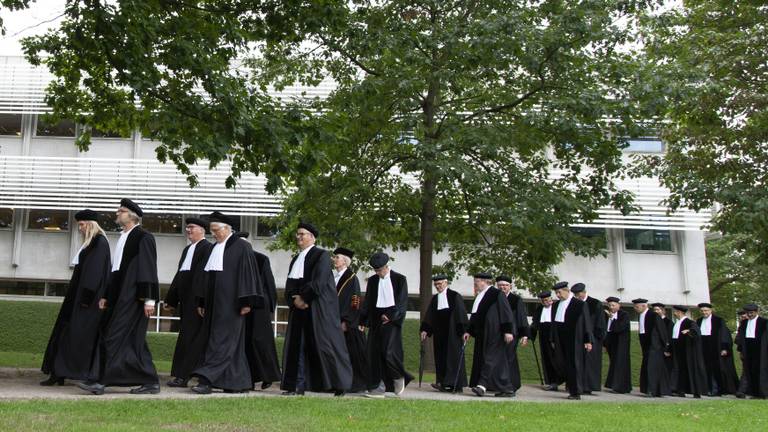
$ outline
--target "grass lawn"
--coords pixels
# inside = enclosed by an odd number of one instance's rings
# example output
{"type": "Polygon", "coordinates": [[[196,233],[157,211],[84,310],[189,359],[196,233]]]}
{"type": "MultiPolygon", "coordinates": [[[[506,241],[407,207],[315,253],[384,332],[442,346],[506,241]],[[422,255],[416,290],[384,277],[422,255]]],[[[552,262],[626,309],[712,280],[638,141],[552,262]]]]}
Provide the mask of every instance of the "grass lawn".
{"type": "Polygon", "coordinates": [[[666,430],[760,431],[768,429],[768,407],[763,401],[725,401],[684,404],[631,403],[627,404],[603,403],[576,404],[572,403],[515,403],[376,400],[315,398],[213,398],[198,400],[169,400],[153,401],[150,397],[137,400],[88,401],[58,401],[38,400],[0,403],[0,430],[27,431],[53,431],[66,430],[89,431],[225,430],[250,431],[324,431],[347,430],[365,431],[384,430],[429,430],[500,431],[521,428],[525,430],[550,430],[554,425],[559,430],[616,430],[651,427],[666,430]]]}

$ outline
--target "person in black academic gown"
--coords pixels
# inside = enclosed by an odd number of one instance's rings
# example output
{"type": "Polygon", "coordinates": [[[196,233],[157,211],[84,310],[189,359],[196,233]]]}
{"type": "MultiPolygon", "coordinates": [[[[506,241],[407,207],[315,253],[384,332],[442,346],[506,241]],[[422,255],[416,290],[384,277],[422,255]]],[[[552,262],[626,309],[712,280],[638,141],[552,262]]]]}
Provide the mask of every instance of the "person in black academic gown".
{"type": "Polygon", "coordinates": [[[507,356],[510,363],[510,372],[512,379],[513,386],[515,391],[519,390],[522,384],[518,356],[518,345],[526,346],[528,342],[529,330],[529,326],[526,307],[522,297],[512,292],[511,276],[501,275],[496,278],[496,286],[505,296],[510,306],[515,322],[516,331],[514,339],[507,347],[508,351],[507,356]]]}
{"type": "Polygon", "coordinates": [[[157,269],[157,254],[154,236],[140,226],[143,210],[130,199],[122,199],[116,214],[116,222],[123,227],[113,255],[111,275],[106,297],[99,300],[99,307],[105,311],[100,339],[100,349],[96,350],[98,358],[93,361],[93,367],[89,380],[77,385],[82,389],[95,394],[103,394],[105,386],[140,386],[131,390],[131,394],[155,394],[160,392],[159,381],[146,340],[146,335],[149,319],[155,312],[155,305],[159,297],[157,269]]]}
{"type": "Polygon", "coordinates": [[[699,398],[707,392],[706,373],[702,352],[700,331],[697,323],[686,316],[688,307],[676,305],[673,309],[673,313],[677,319],[673,328],[671,340],[671,352],[675,367],[672,376],[672,383],[676,396],[683,397],[687,394],[693,394],[694,398],[699,398]]]}
{"type": "Polygon", "coordinates": [[[461,294],[449,288],[449,281],[447,275],[439,274],[432,277],[434,287],[437,292],[432,298],[421,323],[420,334],[422,344],[428,336],[433,338],[433,347],[436,375],[436,382],[431,385],[436,390],[440,391],[461,393],[467,385],[466,368],[462,357],[463,336],[466,330],[467,322],[467,314],[461,294]]]}
{"type": "Polygon", "coordinates": [[[648,309],[648,300],[641,298],[632,300],[634,308],[638,315],[638,334],[643,356],[640,374],[640,391],[647,397],[660,397],[670,394],[669,377],[665,363],[665,354],[671,349],[669,339],[671,335],[661,317],[648,309]]]}
{"type": "Polygon", "coordinates": [[[739,390],[737,397],[742,398],[746,395],[761,399],[768,397],[768,333],[767,329],[768,321],[760,316],[757,305],[749,304],[742,307],[747,314],[747,319],[740,322],[736,337],[738,350],[742,360],[743,367],[739,390]]]}
{"type": "Polygon", "coordinates": [[[331,390],[337,396],[343,395],[352,386],[352,367],[341,327],[338,300],[331,268],[330,253],[314,245],[319,231],[310,223],[300,223],[296,231],[296,240],[300,251],[291,261],[285,291],[285,299],[290,308],[283,357],[283,374],[281,385],[284,395],[301,395],[306,390],[318,392],[331,390]]]}
{"type": "MultiPolygon", "coordinates": [[[[534,312],[530,329],[530,338],[534,343],[538,336],[541,355],[541,364],[546,391],[557,391],[559,385],[563,383],[565,380],[560,371],[565,369],[556,363],[556,356],[551,341],[552,324],[554,317],[552,313],[552,307],[553,301],[550,289],[537,294],[540,301],[534,312]]],[[[559,285],[555,285],[556,290],[559,285]]],[[[567,287],[567,283],[563,286],[567,287]]]]}
{"type": "Polygon", "coordinates": [[[368,390],[365,396],[375,398],[384,397],[384,391],[393,391],[397,396],[401,395],[413,376],[405,370],[402,337],[402,328],[407,310],[408,294],[407,280],[403,275],[392,270],[388,264],[389,256],[381,251],[370,256],[369,263],[376,273],[368,279],[365,298],[360,317],[360,326],[368,328],[367,352],[369,365],[368,390]]]}
{"type": "Polygon", "coordinates": [[[702,347],[707,377],[708,391],[707,396],[718,396],[724,394],[735,394],[738,390],[738,378],[735,368],[733,356],[733,342],[731,334],[723,318],[713,314],[713,309],[711,303],[699,303],[698,307],[702,316],[696,321],[701,333],[702,347]]]}
{"type": "Polygon", "coordinates": [[[604,310],[602,302],[595,298],[588,296],[584,283],[578,283],[573,286],[571,290],[575,297],[585,302],[588,306],[592,336],[592,349],[589,351],[585,351],[584,368],[584,372],[582,376],[583,393],[588,395],[595,391],[601,391],[603,342],[606,332],[606,314],[604,310]]]}
{"type": "Polygon", "coordinates": [[[68,289],[48,343],[43,362],[42,371],[51,376],[40,384],[46,386],[64,383],[64,379],[87,380],[91,369],[91,361],[98,346],[98,333],[101,314],[97,300],[103,297],[106,291],[111,267],[109,245],[104,232],[97,222],[97,213],[91,210],[83,210],[75,214],[79,232],[82,234],[83,244],[74,257],[72,263],[74,268],[68,289]]]}
{"type": "Polygon", "coordinates": [[[349,391],[357,393],[366,391],[368,382],[368,362],[366,354],[366,340],[365,333],[359,329],[359,319],[362,300],[359,281],[356,275],[350,268],[351,262],[354,252],[341,246],[333,251],[334,278],[339,305],[339,311],[341,322],[341,326],[349,355],[353,373],[352,385],[349,391]]]}
{"type": "MultiPolygon", "coordinates": [[[[671,338],[674,323],[667,315],[665,304],[657,302],[652,304],[651,305],[653,312],[660,316],[666,328],[667,335],[667,339],[671,338]]],[[[667,373],[667,380],[670,384],[668,390],[669,391],[663,395],[670,395],[673,390],[672,385],[671,378],[674,367],[674,362],[671,356],[664,356],[664,363],[667,373]]]]}
{"type": "MultiPolygon", "coordinates": [[[[253,250],[254,257],[257,271],[258,283],[261,287],[264,297],[264,307],[254,307],[246,317],[246,343],[248,360],[251,371],[251,377],[254,383],[261,382],[261,390],[271,387],[272,383],[280,381],[281,375],[272,321],[277,305],[277,296],[276,285],[269,258],[263,253],[253,250]]],[[[237,232],[235,235],[245,240],[250,247],[252,245],[248,240],[249,232],[237,232]]]]}
{"type": "Polygon", "coordinates": [[[204,267],[207,279],[205,295],[199,304],[208,336],[203,354],[191,375],[198,378],[198,384],[192,388],[193,392],[200,394],[210,394],[215,387],[229,393],[246,392],[254,387],[247,355],[248,343],[246,338],[247,316],[253,308],[264,308],[264,296],[260,284],[251,246],[233,233],[233,227],[237,226],[236,220],[219,212],[214,212],[209,217],[210,229],[216,242],[211,251],[204,267]]]}
{"type": "Polygon", "coordinates": [[[556,294],[559,299],[553,306],[553,318],[554,330],[551,334],[551,340],[560,365],[565,369],[560,373],[566,376],[566,385],[569,392],[568,399],[580,400],[581,394],[586,391],[583,386],[583,375],[585,371],[585,352],[592,350],[592,322],[587,304],[575,297],[566,285],[556,290],[556,294]]]}
{"type": "Polygon", "coordinates": [[[180,327],[172,362],[171,373],[172,379],[166,384],[171,387],[186,387],[191,374],[204,352],[208,337],[203,318],[198,312],[197,298],[202,298],[205,290],[206,275],[203,270],[214,245],[205,239],[205,234],[209,223],[201,218],[186,218],[185,232],[189,243],[182,251],[177,270],[165,299],[166,310],[177,310],[180,318],[180,327]]]}
{"type": "Polygon", "coordinates": [[[631,374],[630,351],[630,325],[629,316],[625,311],[621,310],[620,300],[616,297],[608,297],[606,300],[608,307],[609,318],[607,322],[607,334],[604,343],[605,349],[608,354],[609,360],[609,367],[605,383],[605,387],[610,389],[616,393],[629,393],[632,389],[631,374]]]}
{"type": "Polygon", "coordinates": [[[515,331],[515,320],[508,302],[503,293],[492,285],[492,275],[482,272],[474,275],[474,286],[475,298],[472,308],[467,332],[464,336],[465,343],[470,336],[475,338],[472,369],[469,386],[476,395],[482,397],[489,391],[495,392],[496,397],[515,397],[515,390],[509,368],[508,353],[508,344],[513,343],[515,331]]]}

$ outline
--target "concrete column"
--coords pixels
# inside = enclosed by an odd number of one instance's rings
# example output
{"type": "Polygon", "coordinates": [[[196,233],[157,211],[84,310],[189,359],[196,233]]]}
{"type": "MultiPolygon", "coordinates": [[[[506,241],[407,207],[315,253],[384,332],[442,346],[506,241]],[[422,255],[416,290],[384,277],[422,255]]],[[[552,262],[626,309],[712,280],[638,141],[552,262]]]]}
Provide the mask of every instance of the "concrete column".
{"type": "Polygon", "coordinates": [[[133,149],[133,158],[138,160],[141,156],[141,150],[142,138],[140,129],[135,129],[132,135],[133,149]]]}
{"type": "Polygon", "coordinates": [[[686,253],[685,231],[672,231],[671,233],[676,239],[677,254],[680,266],[682,293],[688,295],[690,292],[687,263],[686,258],[686,253]]]}
{"type": "Polygon", "coordinates": [[[622,259],[624,248],[624,236],[623,229],[612,229],[608,231],[613,251],[613,262],[615,270],[615,278],[616,290],[620,293],[625,289],[623,277],[623,270],[622,259]]]}
{"type": "Polygon", "coordinates": [[[15,208],[13,215],[13,233],[12,258],[11,263],[13,268],[17,268],[19,266],[20,262],[22,246],[22,238],[23,226],[25,219],[25,214],[27,210],[18,208],[15,208]]]}

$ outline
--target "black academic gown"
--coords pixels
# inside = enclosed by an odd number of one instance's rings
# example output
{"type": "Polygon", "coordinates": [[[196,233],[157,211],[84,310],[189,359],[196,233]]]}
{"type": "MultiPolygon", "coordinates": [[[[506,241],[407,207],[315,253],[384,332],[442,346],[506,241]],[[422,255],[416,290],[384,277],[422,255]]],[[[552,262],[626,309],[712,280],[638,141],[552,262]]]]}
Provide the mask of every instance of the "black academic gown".
{"type": "Polygon", "coordinates": [[[349,391],[356,392],[361,392],[367,389],[368,377],[368,362],[366,354],[366,340],[365,333],[359,329],[359,319],[362,302],[361,291],[359,281],[355,274],[350,269],[346,269],[339,279],[336,288],[339,305],[340,320],[345,324],[347,330],[343,333],[349,355],[353,373],[352,385],[349,391]]]}
{"type": "Polygon", "coordinates": [[[551,338],[554,345],[555,354],[559,359],[559,363],[565,368],[560,373],[566,377],[566,384],[570,395],[579,395],[588,389],[583,389],[583,375],[585,371],[585,349],[584,344],[592,342],[592,324],[587,303],[572,296],[565,313],[565,322],[556,322],[557,312],[563,301],[556,301],[552,307],[552,314],[554,330],[551,334],[551,338]]]}
{"type": "Polygon", "coordinates": [[[468,333],[475,338],[471,376],[469,385],[473,387],[481,385],[489,391],[510,393],[515,391],[507,357],[508,347],[504,340],[504,334],[509,333],[514,335],[517,331],[515,321],[507,299],[501,291],[494,287],[489,287],[481,300],[476,312],[471,314],[468,327],[468,333]]]}
{"type": "Polygon", "coordinates": [[[748,320],[741,321],[737,334],[737,347],[741,355],[743,367],[739,391],[745,394],[760,398],[768,397],[768,332],[766,328],[768,324],[768,320],[758,316],[756,319],[755,338],[746,338],[746,332],[748,320]]]}
{"type": "Polygon", "coordinates": [[[191,375],[199,378],[201,382],[210,384],[212,387],[230,391],[243,391],[252,389],[253,381],[248,360],[246,335],[247,317],[240,314],[242,307],[264,308],[264,294],[260,285],[256,265],[251,246],[233,234],[226,241],[223,257],[223,266],[221,271],[207,271],[207,286],[204,301],[201,305],[205,311],[204,324],[208,334],[208,340],[201,360],[191,375]]]}
{"type": "MultiPolygon", "coordinates": [[[[714,394],[735,394],[738,389],[738,377],[735,368],[733,356],[733,342],[730,330],[728,329],[724,319],[716,315],[712,315],[710,320],[711,328],[711,335],[701,335],[702,343],[702,348],[707,376],[708,391],[714,394]],[[722,350],[727,352],[726,356],[721,355],[722,350]]],[[[703,318],[699,318],[696,323],[700,328],[703,318]]]]}
{"type": "Polygon", "coordinates": [[[665,357],[664,353],[670,350],[670,341],[671,333],[668,329],[662,318],[651,310],[648,310],[645,316],[644,326],[645,330],[645,334],[638,334],[643,356],[642,360],[640,376],[640,391],[645,394],[649,394],[657,397],[670,394],[670,376],[665,363],[665,357]]]}
{"type": "Polygon", "coordinates": [[[423,321],[421,323],[420,331],[426,332],[428,336],[433,338],[433,349],[436,373],[436,384],[460,393],[462,388],[467,386],[466,366],[462,358],[463,335],[468,324],[467,315],[462,296],[456,291],[446,288],[446,295],[449,307],[438,311],[438,294],[433,295],[423,321]]]}
{"type": "Polygon", "coordinates": [[[606,334],[607,321],[602,302],[592,297],[587,297],[586,301],[589,311],[591,323],[592,341],[593,349],[589,352],[584,351],[584,373],[582,376],[582,385],[584,391],[601,391],[602,369],[603,341],[606,334]]]}
{"type": "Polygon", "coordinates": [[[675,367],[673,370],[672,379],[673,387],[677,393],[683,393],[692,394],[696,396],[707,393],[707,388],[706,371],[702,354],[701,337],[699,328],[695,321],[685,318],[681,324],[680,328],[680,332],[677,339],[673,336],[671,340],[672,352],[672,356],[675,367]],[[683,334],[683,330],[688,330],[688,334],[683,334]]]}
{"type": "MultiPolygon", "coordinates": [[[[203,297],[205,290],[206,276],[203,270],[207,262],[213,244],[203,238],[195,246],[190,269],[184,271],[178,270],[171,283],[165,302],[176,309],[180,318],[180,327],[172,362],[171,375],[180,379],[187,380],[201,358],[204,352],[208,337],[204,324],[204,320],[197,311],[198,304],[197,299],[203,297]]],[[[180,269],[191,245],[187,245],[182,252],[177,269],[180,269]]]]}
{"type": "Polygon", "coordinates": [[[632,389],[631,374],[630,351],[630,322],[628,313],[620,309],[617,313],[617,317],[611,324],[604,341],[604,345],[609,357],[609,367],[605,383],[605,387],[610,389],[617,393],[629,393],[632,389]]]}
{"type": "Polygon", "coordinates": [[[529,327],[526,308],[522,297],[514,293],[510,292],[506,297],[512,311],[513,317],[515,321],[516,331],[513,342],[507,345],[507,356],[510,366],[510,373],[514,390],[517,391],[521,386],[521,377],[517,351],[520,340],[524,337],[529,337],[529,327]]]}
{"type": "MultiPolygon", "coordinates": [[[[674,362],[672,356],[664,356],[664,365],[666,369],[668,386],[669,388],[667,395],[674,391],[674,384],[671,379],[674,368],[674,362]]],[[[666,327],[667,336],[667,340],[671,341],[672,332],[674,325],[674,321],[666,316],[661,319],[666,327]]]]}
{"type": "Polygon", "coordinates": [[[368,356],[368,390],[376,389],[382,381],[387,391],[392,391],[394,387],[394,380],[404,378],[406,386],[414,377],[405,370],[402,337],[402,328],[407,310],[408,294],[407,280],[405,276],[394,271],[390,270],[390,277],[393,290],[395,305],[387,308],[377,308],[379,276],[375,274],[368,279],[365,298],[360,316],[360,324],[369,328],[366,352],[368,356]],[[381,315],[386,315],[390,321],[386,324],[382,324],[381,315]]]}
{"type": "Polygon", "coordinates": [[[544,306],[539,304],[536,308],[532,318],[532,322],[530,328],[530,338],[533,343],[538,337],[541,355],[541,359],[544,379],[545,384],[558,386],[566,380],[560,372],[565,368],[557,363],[558,358],[555,354],[551,341],[553,328],[552,322],[554,318],[552,306],[547,312],[550,316],[550,322],[541,322],[541,317],[544,306]]]}
{"type": "Polygon", "coordinates": [[[272,319],[277,306],[277,297],[276,286],[269,258],[264,254],[253,250],[253,255],[255,260],[259,279],[258,283],[262,288],[265,300],[263,307],[254,308],[246,317],[246,340],[248,344],[247,351],[253,382],[271,383],[280,381],[281,374],[272,323],[272,319]]]}
{"type": "Polygon", "coordinates": [[[79,262],[75,267],[62,305],[47,346],[41,370],[54,377],[82,380],[88,379],[98,342],[98,335],[101,311],[98,307],[98,300],[104,296],[107,288],[111,268],[110,251],[107,239],[102,235],[96,235],[88,246],[79,252],[79,262]]]}
{"type": "Polygon", "coordinates": [[[124,247],[119,270],[112,272],[106,298],[109,307],[103,317],[104,326],[100,340],[99,361],[93,363],[99,365],[99,369],[92,374],[101,384],[117,386],[131,386],[158,383],[158,378],[146,340],[146,336],[149,318],[145,317],[144,308],[145,300],[159,300],[157,268],[157,256],[154,236],[140,226],[135,226],[128,235],[124,247]]]}
{"type": "MultiPolygon", "coordinates": [[[[317,391],[348,391],[352,384],[352,369],[340,322],[338,299],[331,269],[330,254],[325,250],[314,245],[305,255],[303,279],[286,279],[285,301],[290,307],[283,357],[283,372],[281,388],[287,391],[302,390],[297,387],[299,356],[303,351],[305,385],[304,390],[317,391]],[[293,306],[293,295],[298,295],[309,305],[309,309],[299,310],[293,306]]],[[[289,269],[293,267],[298,255],[292,259],[289,269]]]]}

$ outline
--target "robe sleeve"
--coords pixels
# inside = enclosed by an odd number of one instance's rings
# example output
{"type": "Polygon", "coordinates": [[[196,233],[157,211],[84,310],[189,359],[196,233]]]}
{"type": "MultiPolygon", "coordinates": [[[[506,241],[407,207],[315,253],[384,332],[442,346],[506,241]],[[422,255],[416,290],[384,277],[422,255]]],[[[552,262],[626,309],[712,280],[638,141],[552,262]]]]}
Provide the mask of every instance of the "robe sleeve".
{"type": "Polygon", "coordinates": [[[690,321],[690,325],[688,329],[689,331],[687,335],[689,338],[696,339],[700,338],[701,336],[700,328],[699,327],[695,321],[689,319],[688,321],[690,321]]]}
{"type": "Polygon", "coordinates": [[[138,253],[135,259],[137,260],[136,275],[136,293],[137,299],[141,301],[150,300],[159,300],[159,291],[157,269],[157,256],[155,240],[151,234],[147,233],[142,236],[138,246],[138,253]]]}
{"type": "Polygon", "coordinates": [[[268,301],[267,306],[271,312],[275,311],[277,304],[277,296],[276,285],[269,258],[264,256],[262,260],[262,265],[260,269],[263,290],[264,290],[265,297],[268,301]]]}
{"type": "Polygon", "coordinates": [[[501,291],[498,294],[497,306],[499,315],[499,322],[500,326],[499,331],[503,334],[507,333],[516,334],[516,321],[513,315],[507,299],[501,291]]]}
{"type": "Polygon", "coordinates": [[[238,273],[237,277],[239,306],[242,307],[250,306],[254,308],[260,308],[264,307],[263,291],[262,291],[256,262],[250,246],[242,248],[242,255],[239,257],[240,261],[238,268],[238,273]]]}
{"type": "Polygon", "coordinates": [[[343,322],[352,323],[354,320],[354,314],[358,312],[353,309],[353,297],[355,294],[355,275],[351,279],[342,281],[345,285],[338,298],[340,311],[340,320],[343,322]]]}
{"type": "Polygon", "coordinates": [[[420,328],[420,332],[426,332],[429,337],[431,337],[433,333],[433,319],[434,321],[433,312],[433,305],[437,297],[433,296],[427,308],[424,318],[421,323],[420,328]]]}
{"type": "Polygon", "coordinates": [[[178,286],[180,282],[180,271],[178,271],[181,267],[185,258],[187,253],[190,246],[188,244],[183,250],[177,267],[177,271],[171,283],[167,294],[166,295],[164,302],[165,303],[173,307],[177,307],[179,302],[178,290],[179,290],[178,286]]]}
{"type": "Polygon", "coordinates": [[[607,320],[602,305],[598,304],[597,308],[595,312],[596,316],[592,317],[594,321],[593,337],[598,340],[601,340],[605,338],[607,331],[607,320]]]}
{"type": "Polygon", "coordinates": [[[538,306],[534,311],[534,314],[532,318],[532,322],[529,328],[529,338],[534,342],[537,336],[540,323],[539,321],[540,319],[541,311],[538,306]]]}
{"type": "Polygon", "coordinates": [[[408,297],[408,293],[407,280],[403,275],[398,278],[399,289],[395,302],[394,312],[389,318],[391,323],[401,328],[407,311],[408,297]]]}
{"type": "Polygon", "coordinates": [[[80,273],[79,286],[83,288],[80,301],[81,305],[90,305],[94,302],[96,295],[100,290],[101,286],[107,282],[104,278],[108,278],[110,268],[102,268],[110,265],[110,253],[108,243],[104,237],[100,235],[93,239],[88,252],[88,256],[84,261],[80,273]]]}
{"type": "Polygon", "coordinates": [[[517,332],[516,337],[521,338],[529,336],[529,327],[526,307],[522,297],[517,297],[517,303],[515,311],[516,315],[517,332]]]}
{"type": "Polygon", "coordinates": [[[454,310],[456,326],[455,330],[459,336],[463,335],[467,330],[468,325],[468,321],[466,309],[464,303],[463,298],[460,294],[456,294],[456,298],[455,303],[454,310]]]}
{"type": "Polygon", "coordinates": [[[360,325],[365,326],[369,326],[368,322],[369,308],[369,304],[371,296],[372,290],[372,281],[370,280],[374,278],[369,278],[366,285],[366,294],[363,300],[362,305],[360,311],[360,325]]]}
{"type": "Polygon", "coordinates": [[[588,305],[586,302],[583,302],[583,309],[582,313],[583,315],[582,319],[583,325],[583,343],[593,343],[593,322],[590,313],[588,305]]]}
{"type": "Polygon", "coordinates": [[[720,323],[719,338],[720,350],[725,351],[730,355],[732,354],[733,346],[733,342],[731,333],[726,324],[725,320],[721,320],[720,323]]]}

